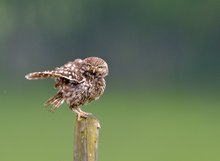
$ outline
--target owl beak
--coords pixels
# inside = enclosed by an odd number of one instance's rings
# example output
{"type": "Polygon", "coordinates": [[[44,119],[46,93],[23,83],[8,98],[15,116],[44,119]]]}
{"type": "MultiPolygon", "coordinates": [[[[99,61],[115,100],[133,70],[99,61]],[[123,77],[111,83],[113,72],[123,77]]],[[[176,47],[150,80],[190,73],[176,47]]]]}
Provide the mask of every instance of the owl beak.
{"type": "Polygon", "coordinates": [[[93,75],[95,73],[96,69],[94,67],[92,70],[93,75]]]}

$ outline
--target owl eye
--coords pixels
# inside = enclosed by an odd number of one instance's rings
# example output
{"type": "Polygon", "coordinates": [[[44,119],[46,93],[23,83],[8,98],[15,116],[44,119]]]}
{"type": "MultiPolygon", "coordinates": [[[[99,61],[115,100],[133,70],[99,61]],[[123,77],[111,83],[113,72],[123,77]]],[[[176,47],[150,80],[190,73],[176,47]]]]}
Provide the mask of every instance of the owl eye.
{"type": "Polygon", "coordinates": [[[97,67],[98,71],[102,71],[104,67],[103,66],[99,66],[97,67]]]}
{"type": "Polygon", "coordinates": [[[90,64],[86,64],[87,68],[91,68],[91,65],[90,64]]]}

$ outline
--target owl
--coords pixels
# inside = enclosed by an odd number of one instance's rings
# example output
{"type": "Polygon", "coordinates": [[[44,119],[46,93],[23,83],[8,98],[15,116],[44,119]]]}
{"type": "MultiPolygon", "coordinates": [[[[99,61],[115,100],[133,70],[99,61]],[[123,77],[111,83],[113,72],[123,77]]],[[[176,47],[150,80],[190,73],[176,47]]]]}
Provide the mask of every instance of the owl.
{"type": "Polygon", "coordinates": [[[56,94],[45,102],[45,106],[51,105],[51,110],[53,111],[58,108],[65,102],[66,102],[71,110],[76,113],[78,121],[82,117],[86,118],[89,114],[89,113],[82,111],[81,108],[84,105],[98,99],[103,93],[105,89],[106,85],[104,78],[108,75],[108,66],[106,62],[102,59],[97,57],[90,57],[83,59],[76,59],[73,61],[67,63],[60,67],[58,67],[53,70],[40,72],[35,72],[25,75],[26,79],[31,80],[51,78],[55,80],[55,85],[54,87],[58,90],[56,94]]]}

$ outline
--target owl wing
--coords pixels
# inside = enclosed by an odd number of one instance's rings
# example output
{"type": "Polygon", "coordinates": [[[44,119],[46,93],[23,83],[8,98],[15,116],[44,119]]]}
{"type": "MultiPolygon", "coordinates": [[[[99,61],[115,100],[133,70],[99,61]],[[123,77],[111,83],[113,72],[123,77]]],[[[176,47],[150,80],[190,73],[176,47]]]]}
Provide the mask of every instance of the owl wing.
{"type": "Polygon", "coordinates": [[[60,67],[54,68],[56,69],[51,71],[37,72],[31,73],[25,76],[27,79],[31,80],[38,79],[55,78],[63,78],[67,79],[76,83],[82,83],[84,80],[81,74],[80,73],[80,68],[82,64],[82,60],[80,59],[76,59],[76,60],[72,62],[68,62],[68,63],[60,67]]]}

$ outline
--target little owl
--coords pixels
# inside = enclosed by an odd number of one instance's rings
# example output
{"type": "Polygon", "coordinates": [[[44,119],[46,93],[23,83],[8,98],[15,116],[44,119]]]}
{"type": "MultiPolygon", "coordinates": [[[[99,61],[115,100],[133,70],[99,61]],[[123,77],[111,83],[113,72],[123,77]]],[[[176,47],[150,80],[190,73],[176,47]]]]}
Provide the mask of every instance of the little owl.
{"type": "Polygon", "coordinates": [[[27,75],[25,77],[30,80],[40,79],[51,78],[55,79],[55,88],[59,90],[54,96],[50,98],[45,102],[45,106],[52,105],[51,110],[53,111],[58,108],[62,103],[66,102],[69,106],[69,108],[77,114],[77,118],[79,119],[82,117],[86,117],[90,114],[85,112],[80,109],[81,106],[99,98],[103,93],[106,85],[104,77],[108,75],[108,66],[106,62],[102,59],[97,57],[89,57],[82,60],[81,59],[77,59],[64,65],[60,67],[55,68],[54,70],[41,72],[34,72],[27,75]]]}

